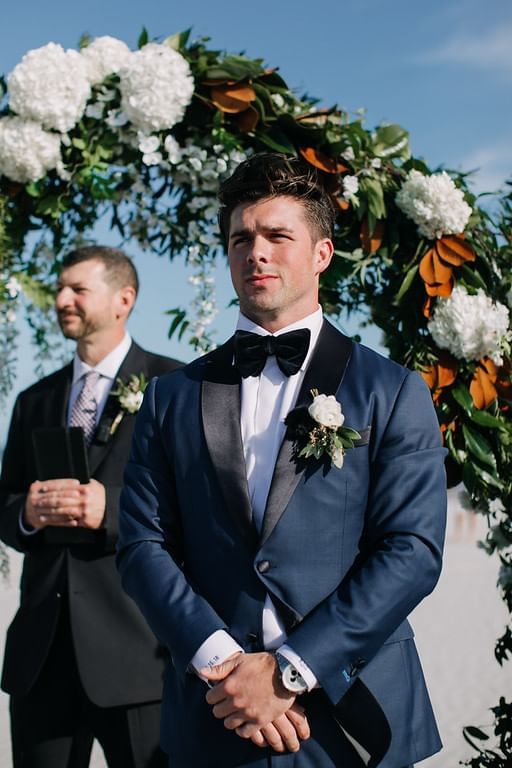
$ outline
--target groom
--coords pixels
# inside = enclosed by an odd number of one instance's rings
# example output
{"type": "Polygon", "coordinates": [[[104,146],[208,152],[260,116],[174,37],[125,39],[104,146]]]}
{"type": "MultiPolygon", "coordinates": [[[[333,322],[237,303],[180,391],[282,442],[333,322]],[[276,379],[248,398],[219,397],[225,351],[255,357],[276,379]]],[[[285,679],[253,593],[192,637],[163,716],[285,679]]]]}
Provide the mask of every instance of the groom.
{"type": "MultiPolygon", "coordinates": [[[[274,154],[259,154],[242,163],[221,188],[221,229],[226,242],[232,279],[241,307],[236,334],[218,350],[150,384],[137,423],[121,501],[121,526],[118,561],[125,590],[137,601],[156,635],[173,656],[166,675],[162,716],[162,744],[173,768],[285,767],[403,768],[439,750],[441,746],[407,615],[435,586],[441,566],[445,511],[444,453],[429,393],[419,376],[349,340],[323,319],[318,302],[319,275],[329,266],[333,253],[332,235],[335,213],[315,169],[302,161],[274,154]],[[337,397],[347,426],[360,433],[343,458],[299,456],[301,449],[328,433],[309,413],[314,393],[337,397]]],[[[319,398],[320,419],[338,425],[343,419],[335,401],[319,398]]]]}

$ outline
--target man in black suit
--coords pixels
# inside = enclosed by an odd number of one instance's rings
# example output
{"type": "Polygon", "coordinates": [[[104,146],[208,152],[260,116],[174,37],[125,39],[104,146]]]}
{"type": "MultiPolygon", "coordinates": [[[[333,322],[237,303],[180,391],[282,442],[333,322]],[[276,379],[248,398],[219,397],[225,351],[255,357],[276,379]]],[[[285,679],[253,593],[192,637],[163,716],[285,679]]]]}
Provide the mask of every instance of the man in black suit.
{"type": "Polygon", "coordinates": [[[100,741],[110,768],[155,768],[164,764],[158,746],[163,654],[134,603],[122,592],[114,561],[118,527],[118,501],[140,394],[133,392],[127,399],[120,396],[134,377],[140,382],[181,366],[177,361],[147,352],[133,342],[124,327],[137,296],[138,278],[132,262],[119,250],[95,245],[76,249],[65,258],[58,284],[55,305],[63,335],[78,342],[73,362],[20,393],[14,409],[0,478],[0,536],[4,542],[25,554],[20,607],[8,631],[1,688],[11,695],[11,722],[14,768],[86,768],[94,737],[100,741]],[[67,478],[44,481],[38,480],[32,443],[33,429],[61,425],[82,425],[87,446],[91,480],[86,484],[67,478]]]}

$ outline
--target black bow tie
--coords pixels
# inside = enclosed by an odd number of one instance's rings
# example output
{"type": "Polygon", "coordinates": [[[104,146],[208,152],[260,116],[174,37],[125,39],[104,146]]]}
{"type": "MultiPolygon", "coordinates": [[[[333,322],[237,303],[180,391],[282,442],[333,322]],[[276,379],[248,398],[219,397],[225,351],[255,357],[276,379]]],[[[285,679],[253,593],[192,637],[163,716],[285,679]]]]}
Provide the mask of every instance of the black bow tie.
{"type": "Polygon", "coordinates": [[[277,336],[267,335],[261,335],[244,331],[236,331],[234,338],[234,356],[235,364],[243,378],[251,376],[257,376],[263,371],[268,355],[275,355],[277,364],[284,375],[289,376],[295,374],[300,370],[308,351],[311,333],[309,329],[298,329],[277,336]]]}

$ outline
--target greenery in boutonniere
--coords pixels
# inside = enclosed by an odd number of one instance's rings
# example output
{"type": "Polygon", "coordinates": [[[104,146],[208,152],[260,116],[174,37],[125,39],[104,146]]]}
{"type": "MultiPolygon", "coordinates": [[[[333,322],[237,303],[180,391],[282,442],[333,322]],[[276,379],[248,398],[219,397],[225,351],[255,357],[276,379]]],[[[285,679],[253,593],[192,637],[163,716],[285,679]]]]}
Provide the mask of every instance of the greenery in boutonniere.
{"type": "Polygon", "coordinates": [[[319,459],[326,454],[337,468],[342,468],[346,450],[354,447],[354,441],[360,439],[360,434],[354,429],[343,426],[345,417],[341,409],[341,405],[333,395],[320,394],[317,389],[311,389],[313,401],[309,408],[301,407],[294,409],[287,415],[285,422],[297,446],[297,458],[307,458],[312,457],[319,459]]]}

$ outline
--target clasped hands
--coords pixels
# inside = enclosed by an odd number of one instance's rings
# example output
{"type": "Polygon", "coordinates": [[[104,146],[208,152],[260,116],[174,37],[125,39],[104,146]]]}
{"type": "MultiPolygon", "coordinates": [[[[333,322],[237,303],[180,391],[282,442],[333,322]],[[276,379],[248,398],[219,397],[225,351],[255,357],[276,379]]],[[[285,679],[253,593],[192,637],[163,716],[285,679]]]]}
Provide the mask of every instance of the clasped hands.
{"type": "Polygon", "coordinates": [[[271,746],[277,752],[291,751],[296,753],[300,748],[300,741],[308,738],[310,734],[309,726],[304,709],[296,700],[295,696],[285,689],[280,680],[276,659],[270,652],[244,654],[238,653],[219,665],[201,670],[201,675],[214,685],[206,694],[206,700],[211,706],[215,717],[223,720],[225,728],[235,731],[241,738],[249,738],[259,747],[271,746]]]}
{"type": "Polygon", "coordinates": [[[96,529],[101,526],[105,514],[106,498],[105,487],[93,478],[86,484],[80,484],[77,479],[64,478],[42,481],[35,481],[30,485],[25,505],[24,518],[25,523],[34,528],[39,529],[49,526],[72,527],[80,527],[96,529]]]}

